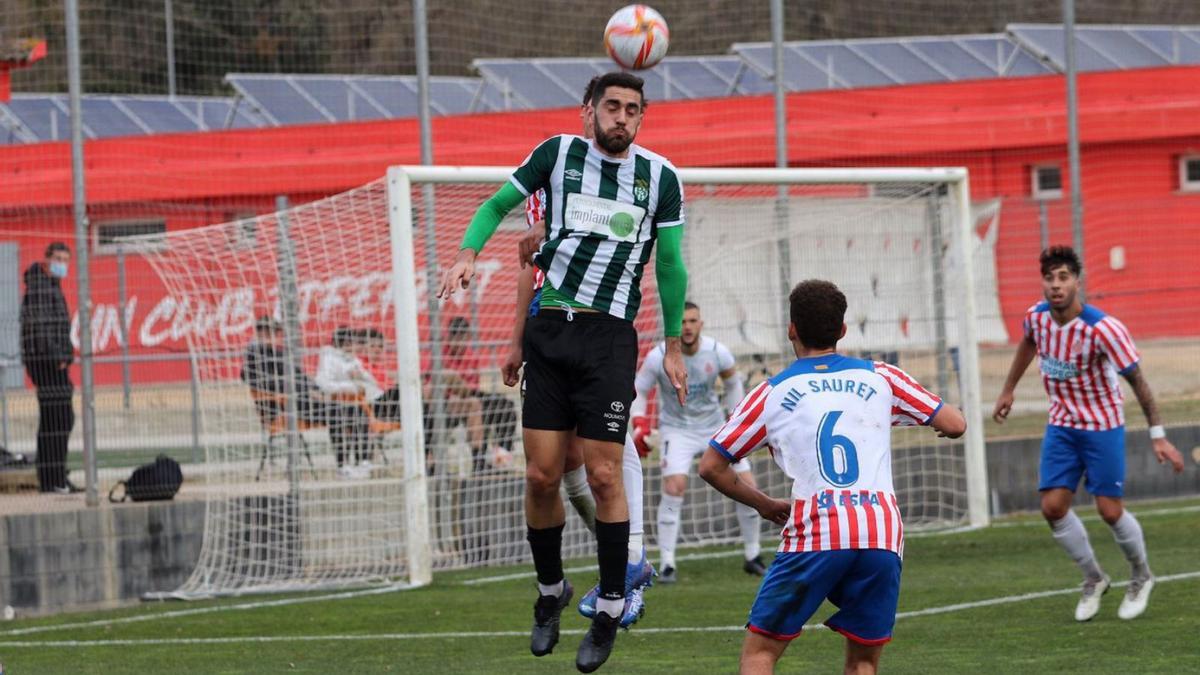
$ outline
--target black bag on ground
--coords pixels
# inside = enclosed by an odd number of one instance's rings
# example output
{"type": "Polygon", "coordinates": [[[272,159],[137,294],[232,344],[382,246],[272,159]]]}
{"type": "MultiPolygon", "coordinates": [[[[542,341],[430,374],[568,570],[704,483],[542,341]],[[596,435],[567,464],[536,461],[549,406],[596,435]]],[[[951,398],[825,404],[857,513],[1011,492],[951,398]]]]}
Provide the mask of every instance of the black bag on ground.
{"type": "Polygon", "coordinates": [[[159,455],[154,462],[145,464],[135,469],[128,480],[118,482],[110,491],[108,497],[111,502],[122,502],[129,499],[135,502],[157,500],[171,500],[179,490],[183,480],[182,472],[179,463],[166,455],[159,455]],[[113,497],[119,486],[124,486],[124,494],[119,500],[113,497]]]}

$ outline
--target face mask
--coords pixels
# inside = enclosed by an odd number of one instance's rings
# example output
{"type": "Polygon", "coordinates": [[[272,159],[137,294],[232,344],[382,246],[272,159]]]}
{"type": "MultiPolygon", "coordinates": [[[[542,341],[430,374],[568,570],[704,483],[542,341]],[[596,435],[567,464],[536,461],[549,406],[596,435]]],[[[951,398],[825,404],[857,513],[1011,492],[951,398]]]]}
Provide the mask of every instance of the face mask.
{"type": "Polygon", "coordinates": [[[61,279],[66,277],[68,273],[68,267],[67,263],[56,261],[51,261],[48,266],[50,274],[55,277],[61,279]]]}

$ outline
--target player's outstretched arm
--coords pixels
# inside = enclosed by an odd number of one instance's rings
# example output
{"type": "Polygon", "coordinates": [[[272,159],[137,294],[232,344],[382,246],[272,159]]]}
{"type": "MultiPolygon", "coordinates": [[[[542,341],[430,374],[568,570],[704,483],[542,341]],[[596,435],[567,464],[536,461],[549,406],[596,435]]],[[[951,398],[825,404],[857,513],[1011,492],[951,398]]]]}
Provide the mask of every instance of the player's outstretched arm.
{"type": "Polygon", "coordinates": [[[733,470],[728,458],[710,446],[700,460],[699,475],[714,488],[726,496],[755,509],[763,518],[781,526],[787,523],[792,506],[788,501],[773,498],[746,482],[739,479],[737,472],[733,470]]]}
{"type": "Polygon", "coordinates": [[[686,405],[687,387],[687,372],[682,353],[680,338],[688,278],[682,255],[682,225],[660,229],[656,251],[656,280],[658,285],[666,346],[663,368],[674,387],[680,405],[686,405]]]}
{"type": "Polygon", "coordinates": [[[525,196],[511,183],[506,183],[491,197],[482,204],[476,212],[464,235],[463,241],[453,264],[443,272],[437,295],[440,300],[450,297],[456,290],[468,288],[474,276],[474,266],[475,258],[496,230],[506,214],[524,200],[525,196]]]}
{"type": "Polygon", "coordinates": [[[1124,376],[1131,386],[1147,420],[1150,430],[1153,450],[1159,463],[1170,463],[1176,473],[1182,472],[1184,468],[1183,456],[1166,437],[1161,418],[1153,392],[1138,365],[1133,365],[1124,372],[1124,376]]]}
{"type": "Polygon", "coordinates": [[[943,403],[929,423],[932,428],[936,430],[939,437],[954,438],[959,438],[965,433],[967,425],[964,415],[957,407],[943,403]]]}
{"type": "Polygon", "coordinates": [[[1026,335],[1019,344],[1002,390],[996,402],[993,413],[993,419],[998,423],[1003,423],[1011,411],[1014,400],[1015,389],[1021,378],[1036,355],[1036,344],[1026,335]]]}

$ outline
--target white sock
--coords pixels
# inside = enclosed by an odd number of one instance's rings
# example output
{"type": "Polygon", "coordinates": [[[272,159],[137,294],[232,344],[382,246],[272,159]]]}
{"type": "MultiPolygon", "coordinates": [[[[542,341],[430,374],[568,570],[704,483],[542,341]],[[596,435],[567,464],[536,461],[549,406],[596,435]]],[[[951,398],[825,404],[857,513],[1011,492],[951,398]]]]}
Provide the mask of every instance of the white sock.
{"type": "Polygon", "coordinates": [[[546,585],[539,583],[537,584],[540,595],[545,595],[558,597],[564,592],[564,581],[560,580],[561,581],[551,585],[546,585]]]}
{"type": "Polygon", "coordinates": [[[629,537],[628,552],[628,564],[635,565],[640,563],[644,554],[643,533],[633,534],[632,532],[629,537]]]}
{"type": "Polygon", "coordinates": [[[1137,578],[1145,578],[1150,576],[1143,532],[1138,520],[1126,509],[1117,522],[1110,526],[1115,540],[1132,566],[1133,576],[1137,578]]]}
{"type": "Polygon", "coordinates": [[[760,517],[755,509],[737,502],[735,509],[744,545],[744,556],[746,560],[751,560],[757,557],[761,552],[760,542],[761,538],[760,517]]]}
{"type": "Polygon", "coordinates": [[[622,467],[622,477],[628,507],[632,550],[632,534],[640,535],[644,532],[643,469],[640,458],[630,436],[627,435],[623,452],[622,467]]]}
{"type": "Polygon", "coordinates": [[[675,549],[677,541],[681,510],[684,500],[683,496],[673,496],[665,493],[661,495],[657,516],[657,543],[659,547],[662,567],[675,567],[675,549]]]}
{"type": "Polygon", "coordinates": [[[1096,560],[1085,528],[1081,520],[1071,509],[1062,519],[1050,523],[1054,539],[1062,546],[1083,572],[1086,578],[1093,579],[1099,579],[1103,574],[1096,560]]]}
{"type": "Polygon", "coordinates": [[[612,600],[601,597],[597,597],[596,608],[597,612],[603,612],[614,618],[621,618],[624,608],[624,598],[612,600]]]}
{"type": "Polygon", "coordinates": [[[581,465],[574,470],[563,474],[562,483],[566,491],[568,499],[588,529],[594,534],[595,530],[595,514],[596,510],[594,498],[588,485],[585,466],[581,465]]]}

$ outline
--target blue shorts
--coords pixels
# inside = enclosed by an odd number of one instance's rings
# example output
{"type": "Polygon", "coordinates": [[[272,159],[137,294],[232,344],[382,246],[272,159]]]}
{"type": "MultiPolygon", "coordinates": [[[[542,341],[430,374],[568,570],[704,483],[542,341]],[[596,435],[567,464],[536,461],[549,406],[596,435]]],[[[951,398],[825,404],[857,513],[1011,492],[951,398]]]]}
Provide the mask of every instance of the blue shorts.
{"type": "Polygon", "coordinates": [[[777,554],[766,574],[751,610],[747,627],[750,631],[778,640],[791,640],[799,636],[804,625],[826,599],[840,609],[824,625],[854,641],[866,645],[881,645],[891,640],[900,588],[901,560],[894,552],[876,549],[859,549],[777,554]]]}
{"type": "Polygon", "coordinates": [[[1085,487],[1091,495],[1122,498],[1125,473],[1125,430],[1123,426],[1103,431],[1087,431],[1048,424],[1042,444],[1039,490],[1043,491],[1054,488],[1066,488],[1074,492],[1078,486],[1081,476],[1086,475],[1085,487]]]}

